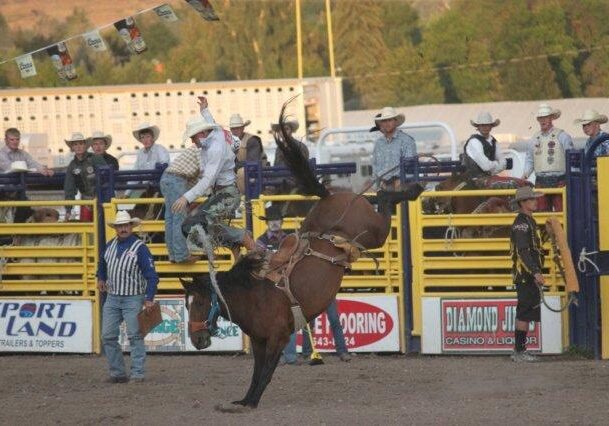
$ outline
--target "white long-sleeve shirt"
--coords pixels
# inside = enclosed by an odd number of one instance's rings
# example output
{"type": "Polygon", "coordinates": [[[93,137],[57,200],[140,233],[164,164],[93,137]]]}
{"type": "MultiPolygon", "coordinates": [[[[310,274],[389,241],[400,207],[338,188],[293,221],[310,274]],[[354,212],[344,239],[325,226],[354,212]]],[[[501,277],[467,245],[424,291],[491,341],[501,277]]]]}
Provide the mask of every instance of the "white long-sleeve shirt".
{"type": "MultiPolygon", "coordinates": [[[[234,184],[236,180],[236,176],[234,171],[235,163],[235,155],[226,139],[225,134],[222,128],[218,126],[212,130],[211,134],[208,137],[212,139],[208,146],[202,146],[200,168],[202,173],[202,177],[195,186],[185,193],[184,196],[190,203],[215,186],[226,186],[234,184]]],[[[204,109],[201,113],[205,120],[216,123],[208,109],[204,109]]]]}
{"type": "MultiPolygon", "coordinates": [[[[495,160],[493,161],[488,159],[484,153],[482,142],[475,137],[471,137],[467,142],[466,153],[482,170],[493,175],[498,174],[506,168],[506,161],[503,153],[498,144],[495,147],[495,160]]],[[[487,142],[492,143],[492,135],[485,139],[487,142]]]]}
{"type": "Polygon", "coordinates": [[[157,163],[169,164],[170,160],[169,152],[164,146],[154,143],[148,150],[144,149],[140,149],[137,153],[136,161],[134,166],[134,170],[146,170],[155,169],[157,163]]]}

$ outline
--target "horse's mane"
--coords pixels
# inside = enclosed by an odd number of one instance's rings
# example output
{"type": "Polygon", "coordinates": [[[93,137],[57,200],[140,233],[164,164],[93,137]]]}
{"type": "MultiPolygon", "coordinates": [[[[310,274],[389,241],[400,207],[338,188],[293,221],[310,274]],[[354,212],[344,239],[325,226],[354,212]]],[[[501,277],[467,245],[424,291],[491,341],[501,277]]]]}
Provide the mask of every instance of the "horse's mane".
{"type": "Polygon", "coordinates": [[[275,135],[275,141],[278,148],[283,154],[288,167],[292,172],[296,180],[301,194],[304,195],[315,195],[324,198],[331,194],[328,190],[316,177],[314,172],[311,168],[307,158],[304,157],[296,140],[289,136],[284,128],[284,124],[286,120],[286,108],[291,100],[288,100],[282,107],[279,119],[279,125],[282,135],[282,140],[275,135]]]}
{"type": "MultiPolygon", "coordinates": [[[[217,278],[220,287],[222,291],[234,289],[239,287],[246,288],[250,288],[255,280],[250,273],[259,270],[264,259],[259,253],[253,252],[241,258],[230,270],[218,272],[217,278]]],[[[202,292],[208,291],[211,276],[207,273],[193,275],[193,281],[196,285],[192,290],[202,292]]]]}

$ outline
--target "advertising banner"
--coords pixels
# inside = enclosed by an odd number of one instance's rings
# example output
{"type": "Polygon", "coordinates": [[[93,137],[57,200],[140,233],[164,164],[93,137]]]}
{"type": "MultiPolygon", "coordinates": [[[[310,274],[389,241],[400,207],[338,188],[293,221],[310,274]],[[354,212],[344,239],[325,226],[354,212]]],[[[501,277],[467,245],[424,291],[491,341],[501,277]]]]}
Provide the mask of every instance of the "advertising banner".
{"type": "Polygon", "coordinates": [[[65,42],[61,42],[46,49],[47,53],[50,57],[58,76],[64,80],[72,80],[77,78],[77,73],[67,46],[65,42]]]}
{"type": "Polygon", "coordinates": [[[134,18],[132,17],[128,17],[114,23],[114,26],[125,43],[131,52],[138,54],[142,53],[147,50],[147,46],[143,38],[134,18]]]}
{"type": "MultiPolygon", "coordinates": [[[[460,353],[511,353],[514,349],[514,339],[516,304],[516,298],[455,298],[423,297],[421,301],[422,320],[421,325],[421,352],[425,354],[460,353]]],[[[527,349],[545,354],[558,354],[563,352],[567,344],[566,323],[565,313],[555,312],[541,305],[541,323],[530,323],[527,338],[527,349]]],[[[555,309],[559,309],[563,295],[545,295],[545,303],[555,309]]]]}
{"type": "Polygon", "coordinates": [[[0,299],[0,351],[9,352],[57,352],[92,353],[92,302],[85,300],[37,300],[15,299],[0,299]]]}
{"type": "Polygon", "coordinates": [[[94,30],[83,35],[83,39],[85,40],[85,44],[90,48],[95,51],[100,52],[108,50],[105,43],[98,30],[94,30]]]}
{"type": "Polygon", "coordinates": [[[220,20],[219,19],[214,10],[209,0],[186,0],[187,3],[192,7],[200,14],[203,19],[210,21],[220,20]]]}
{"type": "Polygon", "coordinates": [[[158,17],[167,22],[174,22],[178,21],[178,17],[177,16],[174,12],[170,5],[166,4],[156,7],[154,10],[158,17]]]}
{"type": "MultiPolygon", "coordinates": [[[[514,347],[514,339],[516,304],[516,299],[466,299],[462,300],[448,299],[441,299],[442,329],[442,352],[454,351],[461,352],[473,351],[478,352],[489,352],[496,351],[511,352],[514,347]]],[[[535,323],[530,323],[527,339],[527,350],[541,351],[541,334],[540,327],[535,323]]]]}
{"type": "Polygon", "coordinates": [[[22,78],[27,78],[32,77],[37,75],[36,68],[31,54],[27,54],[19,57],[15,60],[17,64],[22,78]]]}
{"type": "MultiPolygon", "coordinates": [[[[384,296],[337,297],[339,320],[345,339],[346,346],[350,352],[396,352],[400,351],[399,332],[399,322],[397,296],[384,296]]],[[[315,319],[312,331],[315,348],[321,352],[335,352],[335,341],[327,314],[324,312],[315,319]]],[[[297,345],[302,346],[302,332],[297,335],[297,345]]]]}
{"type": "MultiPolygon", "coordinates": [[[[160,304],[163,321],[146,336],[145,343],[147,351],[154,352],[169,352],[198,351],[190,342],[187,329],[188,315],[183,296],[173,296],[171,297],[157,297],[156,299],[160,304]]],[[[218,337],[212,337],[212,346],[202,351],[207,352],[239,351],[243,350],[243,334],[239,327],[222,318],[218,320],[219,333],[218,337]]],[[[129,350],[125,324],[121,326],[121,333],[120,342],[124,350],[129,350]]]]}

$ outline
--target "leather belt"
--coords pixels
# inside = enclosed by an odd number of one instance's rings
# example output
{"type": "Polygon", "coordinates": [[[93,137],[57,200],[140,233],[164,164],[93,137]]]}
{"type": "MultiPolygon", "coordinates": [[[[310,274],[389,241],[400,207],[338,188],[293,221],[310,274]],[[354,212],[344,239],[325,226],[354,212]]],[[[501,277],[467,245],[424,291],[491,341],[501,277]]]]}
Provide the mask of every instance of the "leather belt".
{"type": "Polygon", "coordinates": [[[233,183],[232,184],[226,185],[216,185],[213,187],[213,191],[216,192],[217,192],[224,189],[235,186],[237,184],[233,183]]]}

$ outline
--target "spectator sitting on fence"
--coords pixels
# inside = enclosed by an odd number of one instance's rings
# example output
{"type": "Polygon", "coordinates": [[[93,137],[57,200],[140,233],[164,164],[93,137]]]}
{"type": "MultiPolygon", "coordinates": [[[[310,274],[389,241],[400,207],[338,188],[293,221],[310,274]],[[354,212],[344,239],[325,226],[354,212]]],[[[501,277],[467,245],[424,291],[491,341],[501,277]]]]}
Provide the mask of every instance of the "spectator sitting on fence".
{"type": "Polygon", "coordinates": [[[475,120],[470,120],[471,125],[479,132],[470,136],[465,144],[462,159],[468,178],[473,179],[498,174],[506,168],[506,161],[500,148],[497,144],[497,140],[491,135],[491,130],[500,124],[500,119],[493,119],[492,115],[488,112],[480,112],[475,120]]]}
{"type": "MultiPolygon", "coordinates": [[[[565,185],[566,163],[566,151],[574,147],[571,136],[564,131],[553,126],[553,121],[559,118],[561,114],[560,110],[554,109],[547,104],[541,104],[536,115],[540,130],[530,140],[526,154],[524,178],[528,179],[534,171],[536,176],[535,184],[536,188],[556,188],[565,185]]],[[[553,207],[555,211],[562,211],[562,197],[558,195],[550,195],[539,199],[539,211],[550,211],[553,207]]]]}
{"type": "Polygon", "coordinates": [[[262,168],[267,164],[267,160],[260,137],[246,132],[245,127],[252,123],[250,120],[243,120],[240,114],[234,114],[230,116],[229,127],[232,134],[240,140],[240,145],[236,155],[237,186],[243,195],[245,192],[245,181],[244,166],[246,162],[258,162],[262,168]]]}
{"type": "Polygon", "coordinates": [[[88,138],[88,142],[91,147],[93,153],[103,157],[107,165],[110,165],[115,171],[119,171],[119,164],[117,159],[106,151],[112,145],[112,139],[111,135],[105,134],[100,131],[94,131],[92,136],[88,138]]]}
{"type": "Polygon", "coordinates": [[[10,128],[5,131],[5,146],[0,149],[0,173],[7,173],[11,171],[11,163],[19,161],[23,161],[27,164],[27,169],[32,169],[46,176],[53,176],[53,171],[46,166],[42,165],[33,159],[33,158],[30,154],[19,148],[21,138],[21,134],[19,130],[15,128],[10,128]]]}
{"type": "Polygon", "coordinates": [[[373,151],[372,166],[372,174],[379,188],[394,190],[399,189],[400,185],[400,163],[403,158],[417,157],[416,146],[413,138],[399,129],[405,120],[404,114],[398,113],[393,107],[385,107],[373,118],[382,135],[375,142],[373,151]]]}
{"type": "MultiPolygon", "coordinates": [[[[87,139],[80,133],[74,133],[65,142],[74,154],[74,157],[67,167],[64,183],[65,200],[74,200],[78,191],[82,200],[91,200],[95,198],[95,185],[96,167],[106,165],[106,161],[102,157],[86,151],[89,145],[87,139]]],[[[87,222],[92,220],[92,209],[87,206],[80,206],[80,221],[87,222]]],[[[66,221],[71,220],[72,210],[72,206],[66,206],[66,221]]]]}
{"type": "Polygon", "coordinates": [[[603,140],[596,148],[594,152],[594,157],[609,155],[609,135],[601,129],[600,125],[608,122],[608,116],[601,114],[594,110],[586,110],[581,117],[575,120],[574,124],[580,124],[584,133],[588,136],[585,147],[585,152],[588,153],[593,143],[598,140],[603,140]]]}
{"type": "MultiPolygon", "coordinates": [[[[143,147],[138,150],[133,170],[154,170],[158,164],[169,164],[170,158],[168,150],[163,146],[156,143],[160,134],[160,130],[158,126],[147,123],[141,123],[132,133],[135,139],[142,143],[143,147]]],[[[138,190],[133,190],[129,189],[125,192],[124,196],[128,198],[141,198],[146,190],[142,189],[138,190]]],[[[147,196],[157,196],[152,193],[147,196]]],[[[128,182],[131,184],[138,182],[128,182]]]]}

